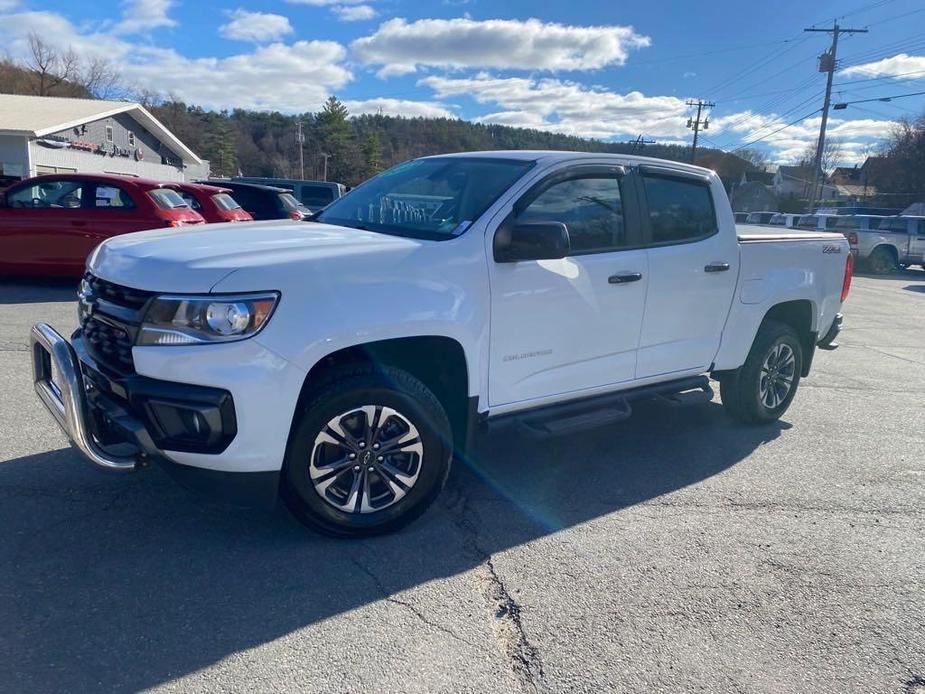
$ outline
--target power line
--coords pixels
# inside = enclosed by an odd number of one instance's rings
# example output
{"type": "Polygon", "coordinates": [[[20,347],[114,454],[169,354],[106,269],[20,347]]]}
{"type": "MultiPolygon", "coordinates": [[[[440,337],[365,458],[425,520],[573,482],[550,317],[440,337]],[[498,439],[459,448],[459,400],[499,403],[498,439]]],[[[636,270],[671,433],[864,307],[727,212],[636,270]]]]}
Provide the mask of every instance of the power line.
{"type": "Polygon", "coordinates": [[[836,110],[843,110],[849,105],[861,103],[866,103],[878,101],[883,102],[888,102],[894,99],[904,98],[914,96],[925,95],[925,90],[917,92],[895,95],[885,97],[873,98],[836,103],[833,108],[836,110]]]}
{"type": "Polygon", "coordinates": [[[746,143],[730,151],[729,153],[733,153],[739,151],[759,142],[763,141],[777,133],[810,117],[820,112],[822,109],[820,108],[802,116],[761,137],[746,143]]]}

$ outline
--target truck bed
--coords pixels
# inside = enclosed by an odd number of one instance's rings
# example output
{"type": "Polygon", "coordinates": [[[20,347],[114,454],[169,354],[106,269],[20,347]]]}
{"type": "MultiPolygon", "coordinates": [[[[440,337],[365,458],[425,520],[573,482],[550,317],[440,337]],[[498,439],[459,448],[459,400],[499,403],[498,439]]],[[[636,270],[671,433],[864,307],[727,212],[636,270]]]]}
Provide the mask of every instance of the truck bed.
{"type": "Polygon", "coordinates": [[[740,243],[748,243],[782,241],[811,241],[828,240],[844,238],[842,234],[838,233],[820,231],[786,228],[782,227],[776,228],[762,225],[736,224],[737,237],[740,243]]]}

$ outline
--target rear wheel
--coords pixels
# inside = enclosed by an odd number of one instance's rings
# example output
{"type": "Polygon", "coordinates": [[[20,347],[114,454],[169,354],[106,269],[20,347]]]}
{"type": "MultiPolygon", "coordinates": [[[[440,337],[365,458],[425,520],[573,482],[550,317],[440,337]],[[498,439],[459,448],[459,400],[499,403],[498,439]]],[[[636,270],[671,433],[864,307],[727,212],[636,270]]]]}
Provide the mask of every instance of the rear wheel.
{"type": "Polygon", "coordinates": [[[801,375],[803,357],[802,346],[796,331],[787,324],[767,319],[760,328],[744,365],[734,372],[725,375],[720,381],[722,402],[728,413],[735,418],[746,423],[759,424],[776,420],[786,411],[795,395],[801,375]]]}
{"type": "Polygon", "coordinates": [[[896,273],[898,266],[897,258],[891,250],[884,246],[878,246],[870,255],[867,262],[868,267],[873,274],[883,275],[896,273]]]}
{"type": "Polygon", "coordinates": [[[291,512],[301,523],[327,534],[345,537],[367,536],[395,530],[423,513],[444,486],[449,470],[452,453],[450,426],[440,402],[426,386],[403,370],[361,366],[335,375],[319,388],[318,393],[306,404],[295,426],[285,461],[281,494],[291,512]]]}

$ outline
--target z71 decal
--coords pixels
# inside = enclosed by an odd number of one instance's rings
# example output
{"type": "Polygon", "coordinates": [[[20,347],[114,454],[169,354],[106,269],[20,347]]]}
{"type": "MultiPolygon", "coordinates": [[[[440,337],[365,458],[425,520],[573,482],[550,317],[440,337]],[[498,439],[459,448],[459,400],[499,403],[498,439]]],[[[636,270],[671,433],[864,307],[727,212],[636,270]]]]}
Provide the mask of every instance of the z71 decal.
{"type": "Polygon", "coordinates": [[[835,245],[823,245],[823,254],[840,254],[842,249],[841,250],[841,246],[835,245]]]}

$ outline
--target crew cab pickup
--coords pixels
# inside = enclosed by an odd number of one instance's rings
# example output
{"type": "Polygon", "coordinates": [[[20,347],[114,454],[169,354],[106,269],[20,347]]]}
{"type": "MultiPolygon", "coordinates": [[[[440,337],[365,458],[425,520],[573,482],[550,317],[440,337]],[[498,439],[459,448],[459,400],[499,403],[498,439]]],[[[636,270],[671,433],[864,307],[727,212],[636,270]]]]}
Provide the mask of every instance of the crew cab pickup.
{"type": "Polygon", "coordinates": [[[876,274],[889,274],[895,272],[901,267],[918,264],[925,266],[925,217],[906,216],[879,217],[878,224],[870,226],[861,226],[847,233],[851,251],[868,270],[876,274]]]}
{"type": "Polygon", "coordinates": [[[752,424],[773,421],[786,411],[819,346],[833,349],[853,266],[846,239],[838,234],[737,225],[717,174],[694,166],[640,157],[561,152],[497,151],[422,158],[401,164],[366,182],[315,215],[313,223],[277,221],[205,226],[181,235],[155,230],[108,239],[92,254],[78,296],[80,327],[68,341],[44,323],[33,326],[33,354],[36,391],[78,449],[100,469],[135,470],[154,461],[178,477],[236,499],[240,491],[283,500],[302,523],[333,535],[356,536],[388,531],[419,515],[441,491],[452,460],[483,428],[514,421],[526,436],[557,436],[627,418],[635,398],[657,396],[680,402],[701,402],[712,397],[709,376],[719,381],[723,404],[733,417],[752,424]]]}

